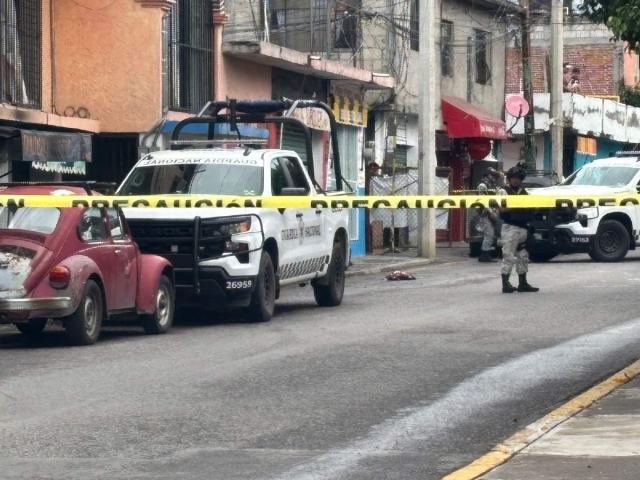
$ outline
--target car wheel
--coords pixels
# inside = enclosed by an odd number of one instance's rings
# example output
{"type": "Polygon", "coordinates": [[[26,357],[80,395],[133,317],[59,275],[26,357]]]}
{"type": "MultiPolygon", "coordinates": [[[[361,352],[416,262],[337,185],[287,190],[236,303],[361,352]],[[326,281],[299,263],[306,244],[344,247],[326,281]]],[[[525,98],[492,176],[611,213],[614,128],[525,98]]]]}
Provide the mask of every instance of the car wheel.
{"type": "Polygon", "coordinates": [[[315,299],[319,306],[330,307],[339,306],[342,302],[344,294],[345,280],[345,261],[342,247],[339,243],[335,243],[333,248],[331,264],[327,273],[329,281],[328,285],[322,285],[314,282],[313,287],[315,299]]]}
{"type": "Polygon", "coordinates": [[[47,324],[48,319],[31,319],[28,323],[16,324],[17,329],[25,336],[29,338],[35,338],[41,335],[43,331],[47,324]]]}
{"type": "Polygon", "coordinates": [[[277,290],[275,271],[271,257],[267,252],[263,252],[261,258],[260,267],[254,292],[253,292],[249,306],[244,309],[245,316],[248,320],[256,322],[266,322],[270,321],[274,312],[275,306],[276,288],[277,290]]]}
{"type": "Polygon", "coordinates": [[[98,340],[102,323],[104,312],[104,305],[102,292],[99,286],[92,280],[88,280],[85,286],[81,300],[75,312],[64,319],[64,325],[69,342],[74,345],[86,345],[93,344],[98,340]]]}
{"type": "Polygon", "coordinates": [[[593,241],[589,254],[593,260],[601,262],[614,262],[621,261],[626,255],[630,247],[630,236],[626,227],[618,221],[612,220],[605,220],[599,225],[597,233],[593,241]]]}
{"type": "Polygon", "coordinates": [[[141,316],[142,324],[144,329],[147,334],[164,334],[168,332],[172,325],[175,309],[175,298],[173,286],[168,276],[162,275],[159,281],[158,290],[156,296],[156,308],[154,314],[144,315],[141,316]]]}

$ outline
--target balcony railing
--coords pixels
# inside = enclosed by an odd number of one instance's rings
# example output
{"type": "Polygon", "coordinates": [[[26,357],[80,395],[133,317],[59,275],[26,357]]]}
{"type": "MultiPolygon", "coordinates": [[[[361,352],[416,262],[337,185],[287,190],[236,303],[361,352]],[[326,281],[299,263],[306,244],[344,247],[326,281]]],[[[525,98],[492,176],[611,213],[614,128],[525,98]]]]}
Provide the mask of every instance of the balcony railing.
{"type": "Polygon", "coordinates": [[[41,108],[42,82],[42,0],[0,0],[0,103],[32,108],[41,108]]]}
{"type": "Polygon", "coordinates": [[[294,2],[283,0],[270,0],[263,14],[264,18],[262,29],[262,39],[284,47],[299,51],[320,54],[335,51],[357,51],[361,43],[360,20],[360,11],[355,0],[335,3],[324,0],[316,0],[302,7],[298,1],[296,6],[291,6],[294,2]]]}

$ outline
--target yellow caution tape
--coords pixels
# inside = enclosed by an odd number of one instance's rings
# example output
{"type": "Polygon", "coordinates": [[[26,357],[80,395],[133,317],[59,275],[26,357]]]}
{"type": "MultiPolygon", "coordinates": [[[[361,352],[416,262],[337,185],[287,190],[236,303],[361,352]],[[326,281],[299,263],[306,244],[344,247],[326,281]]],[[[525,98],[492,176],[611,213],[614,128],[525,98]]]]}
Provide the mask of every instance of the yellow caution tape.
{"type": "Polygon", "coordinates": [[[236,207],[259,208],[288,208],[331,209],[358,208],[372,209],[389,208],[435,208],[440,209],[473,208],[583,208],[599,206],[640,206],[640,195],[632,194],[607,196],[548,196],[528,195],[506,196],[484,195],[414,196],[352,196],[242,197],[198,195],[122,196],[85,196],[67,195],[63,196],[23,195],[0,195],[0,206],[14,205],[21,207],[49,207],[66,208],[70,207],[171,208],[231,208],[236,207]]]}

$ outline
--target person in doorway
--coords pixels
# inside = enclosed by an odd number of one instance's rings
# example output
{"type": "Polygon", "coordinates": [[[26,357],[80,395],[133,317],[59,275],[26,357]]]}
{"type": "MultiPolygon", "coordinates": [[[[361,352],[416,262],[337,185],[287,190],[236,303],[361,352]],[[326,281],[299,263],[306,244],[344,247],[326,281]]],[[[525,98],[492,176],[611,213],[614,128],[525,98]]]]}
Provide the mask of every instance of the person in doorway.
{"type": "MultiPolygon", "coordinates": [[[[487,208],[482,210],[476,227],[479,232],[483,234],[483,240],[481,248],[481,253],[479,257],[479,262],[495,262],[493,256],[496,239],[496,225],[499,219],[499,213],[497,209],[487,208]]],[[[477,188],[480,194],[487,194],[494,193],[500,179],[500,173],[491,167],[485,171],[482,179],[477,188]]]]}
{"type": "MultiPolygon", "coordinates": [[[[533,209],[515,209],[506,208],[501,210],[501,216],[503,223],[501,235],[503,262],[501,271],[502,275],[502,293],[525,292],[538,292],[539,288],[532,287],[527,280],[528,267],[529,261],[526,249],[526,243],[529,233],[530,223],[533,219],[533,209]],[[515,265],[519,279],[519,284],[517,288],[510,284],[509,278],[515,265]]],[[[513,167],[506,173],[507,184],[498,191],[498,195],[525,195],[529,194],[521,185],[527,173],[519,167],[513,167]]]]}

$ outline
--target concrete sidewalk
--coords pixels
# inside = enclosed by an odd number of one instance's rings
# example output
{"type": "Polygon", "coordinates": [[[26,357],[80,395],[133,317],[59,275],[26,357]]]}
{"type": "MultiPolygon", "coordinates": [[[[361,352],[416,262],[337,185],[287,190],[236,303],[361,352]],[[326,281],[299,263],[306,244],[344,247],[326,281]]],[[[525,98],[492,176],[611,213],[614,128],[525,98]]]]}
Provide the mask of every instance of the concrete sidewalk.
{"type": "Polygon", "coordinates": [[[477,264],[477,259],[470,259],[469,254],[469,246],[465,243],[457,243],[449,247],[448,244],[436,247],[436,260],[417,257],[417,249],[411,249],[397,253],[373,254],[352,258],[353,265],[348,268],[346,275],[348,277],[373,274],[398,270],[410,270],[414,268],[424,267],[433,263],[443,263],[455,261],[456,262],[468,260],[474,260],[477,264]]]}
{"type": "Polygon", "coordinates": [[[563,480],[570,479],[593,480],[636,480],[640,478],[640,376],[595,403],[589,408],[553,429],[523,450],[509,461],[491,472],[478,478],[485,480],[563,480]]]}

